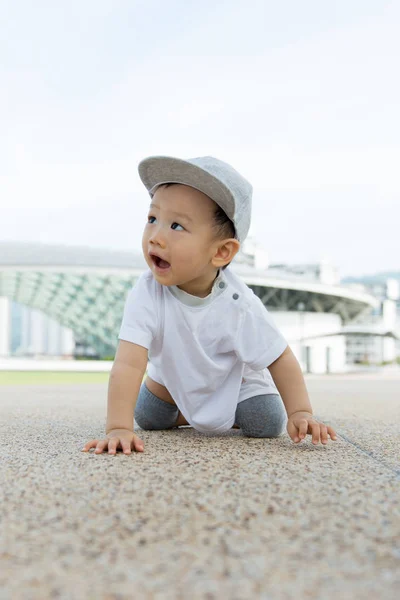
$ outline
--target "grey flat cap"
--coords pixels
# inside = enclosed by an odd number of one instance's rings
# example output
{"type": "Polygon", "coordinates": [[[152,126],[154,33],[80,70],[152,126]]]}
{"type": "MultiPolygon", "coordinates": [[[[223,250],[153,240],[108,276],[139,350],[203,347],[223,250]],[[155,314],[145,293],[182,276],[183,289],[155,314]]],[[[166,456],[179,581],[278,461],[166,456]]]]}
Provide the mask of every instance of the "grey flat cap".
{"type": "Polygon", "coordinates": [[[211,156],[185,159],[163,156],[151,156],[141,161],[138,166],[139,176],[152,197],[158,186],[164,183],[178,183],[190,186],[206,194],[222,208],[234,225],[238,240],[242,243],[247,236],[251,221],[252,187],[248,181],[230,165],[211,156]]]}

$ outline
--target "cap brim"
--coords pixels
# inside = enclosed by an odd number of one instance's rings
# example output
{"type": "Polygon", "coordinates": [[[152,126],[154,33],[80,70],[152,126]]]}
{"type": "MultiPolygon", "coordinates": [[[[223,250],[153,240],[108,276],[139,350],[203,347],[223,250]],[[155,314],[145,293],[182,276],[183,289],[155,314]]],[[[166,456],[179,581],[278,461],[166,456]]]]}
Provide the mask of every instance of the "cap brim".
{"type": "Polygon", "coordinates": [[[229,189],[218,179],[200,167],[182,159],[164,156],[151,156],[141,161],[138,166],[139,176],[152,197],[158,186],[165,183],[177,183],[190,186],[202,192],[208,196],[220,206],[231,220],[234,221],[234,211],[235,201],[229,189]]]}

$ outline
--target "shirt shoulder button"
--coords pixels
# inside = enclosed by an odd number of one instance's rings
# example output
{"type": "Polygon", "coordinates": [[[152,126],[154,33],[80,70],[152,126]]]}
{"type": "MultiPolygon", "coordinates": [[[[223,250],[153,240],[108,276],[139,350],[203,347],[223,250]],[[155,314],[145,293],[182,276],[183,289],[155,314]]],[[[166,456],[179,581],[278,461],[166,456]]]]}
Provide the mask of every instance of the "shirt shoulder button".
{"type": "Polygon", "coordinates": [[[219,281],[219,288],[221,288],[221,289],[225,287],[225,283],[221,281],[220,283],[219,281]]]}
{"type": "Polygon", "coordinates": [[[234,293],[232,297],[234,300],[237,300],[239,297],[240,296],[236,293],[234,293]]]}

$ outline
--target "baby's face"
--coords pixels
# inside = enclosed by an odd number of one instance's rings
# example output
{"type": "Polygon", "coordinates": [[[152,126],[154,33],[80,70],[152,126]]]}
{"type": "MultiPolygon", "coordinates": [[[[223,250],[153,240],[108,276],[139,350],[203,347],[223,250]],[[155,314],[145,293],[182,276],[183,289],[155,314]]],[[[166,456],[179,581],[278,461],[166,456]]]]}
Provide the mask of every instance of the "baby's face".
{"type": "Polygon", "coordinates": [[[148,265],[157,281],[164,285],[177,285],[189,293],[195,294],[200,291],[203,282],[206,288],[216,273],[216,269],[211,263],[211,259],[218,244],[214,238],[212,226],[216,204],[208,196],[190,186],[175,184],[168,187],[158,187],[152,199],[148,214],[148,220],[143,233],[142,245],[144,256],[148,265]]]}

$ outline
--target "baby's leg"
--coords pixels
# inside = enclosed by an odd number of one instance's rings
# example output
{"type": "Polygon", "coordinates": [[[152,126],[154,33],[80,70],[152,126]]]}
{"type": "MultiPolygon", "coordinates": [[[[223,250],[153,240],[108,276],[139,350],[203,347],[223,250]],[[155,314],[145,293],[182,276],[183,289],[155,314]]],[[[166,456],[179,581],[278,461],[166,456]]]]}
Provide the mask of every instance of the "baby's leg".
{"type": "Polygon", "coordinates": [[[183,424],[187,424],[187,422],[181,414],[175,403],[166,388],[147,377],[146,382],[142,384],[138,396],[135,409],[134,417],[138,425],[143,429],[168,429],[183,424]],[[153,390],[157,392],[156,396],[153,390]]]}
{"type": "MultiPolygon", "coordinates": [[[[176,408],[176,404],[171,395],[166,387],[158,383],[153,380],[147,375],[145,382],[148,389],[150,391],[158,398],[175,406],[176,408]]],[[[179,410],[179,416],[177,421],[175,425],[177,426],[182,425],[188,425],[188,423],[179,410]]]]}
{"type": "Polygon", "coordinates": [[[235,422],[242,430],[244,435],[250,437],[278,437],[284,432],[287,421],[287,414],[281,397],[277,394],[265,394],[246,399],[238,404],[235,415],[235,422]]]}

